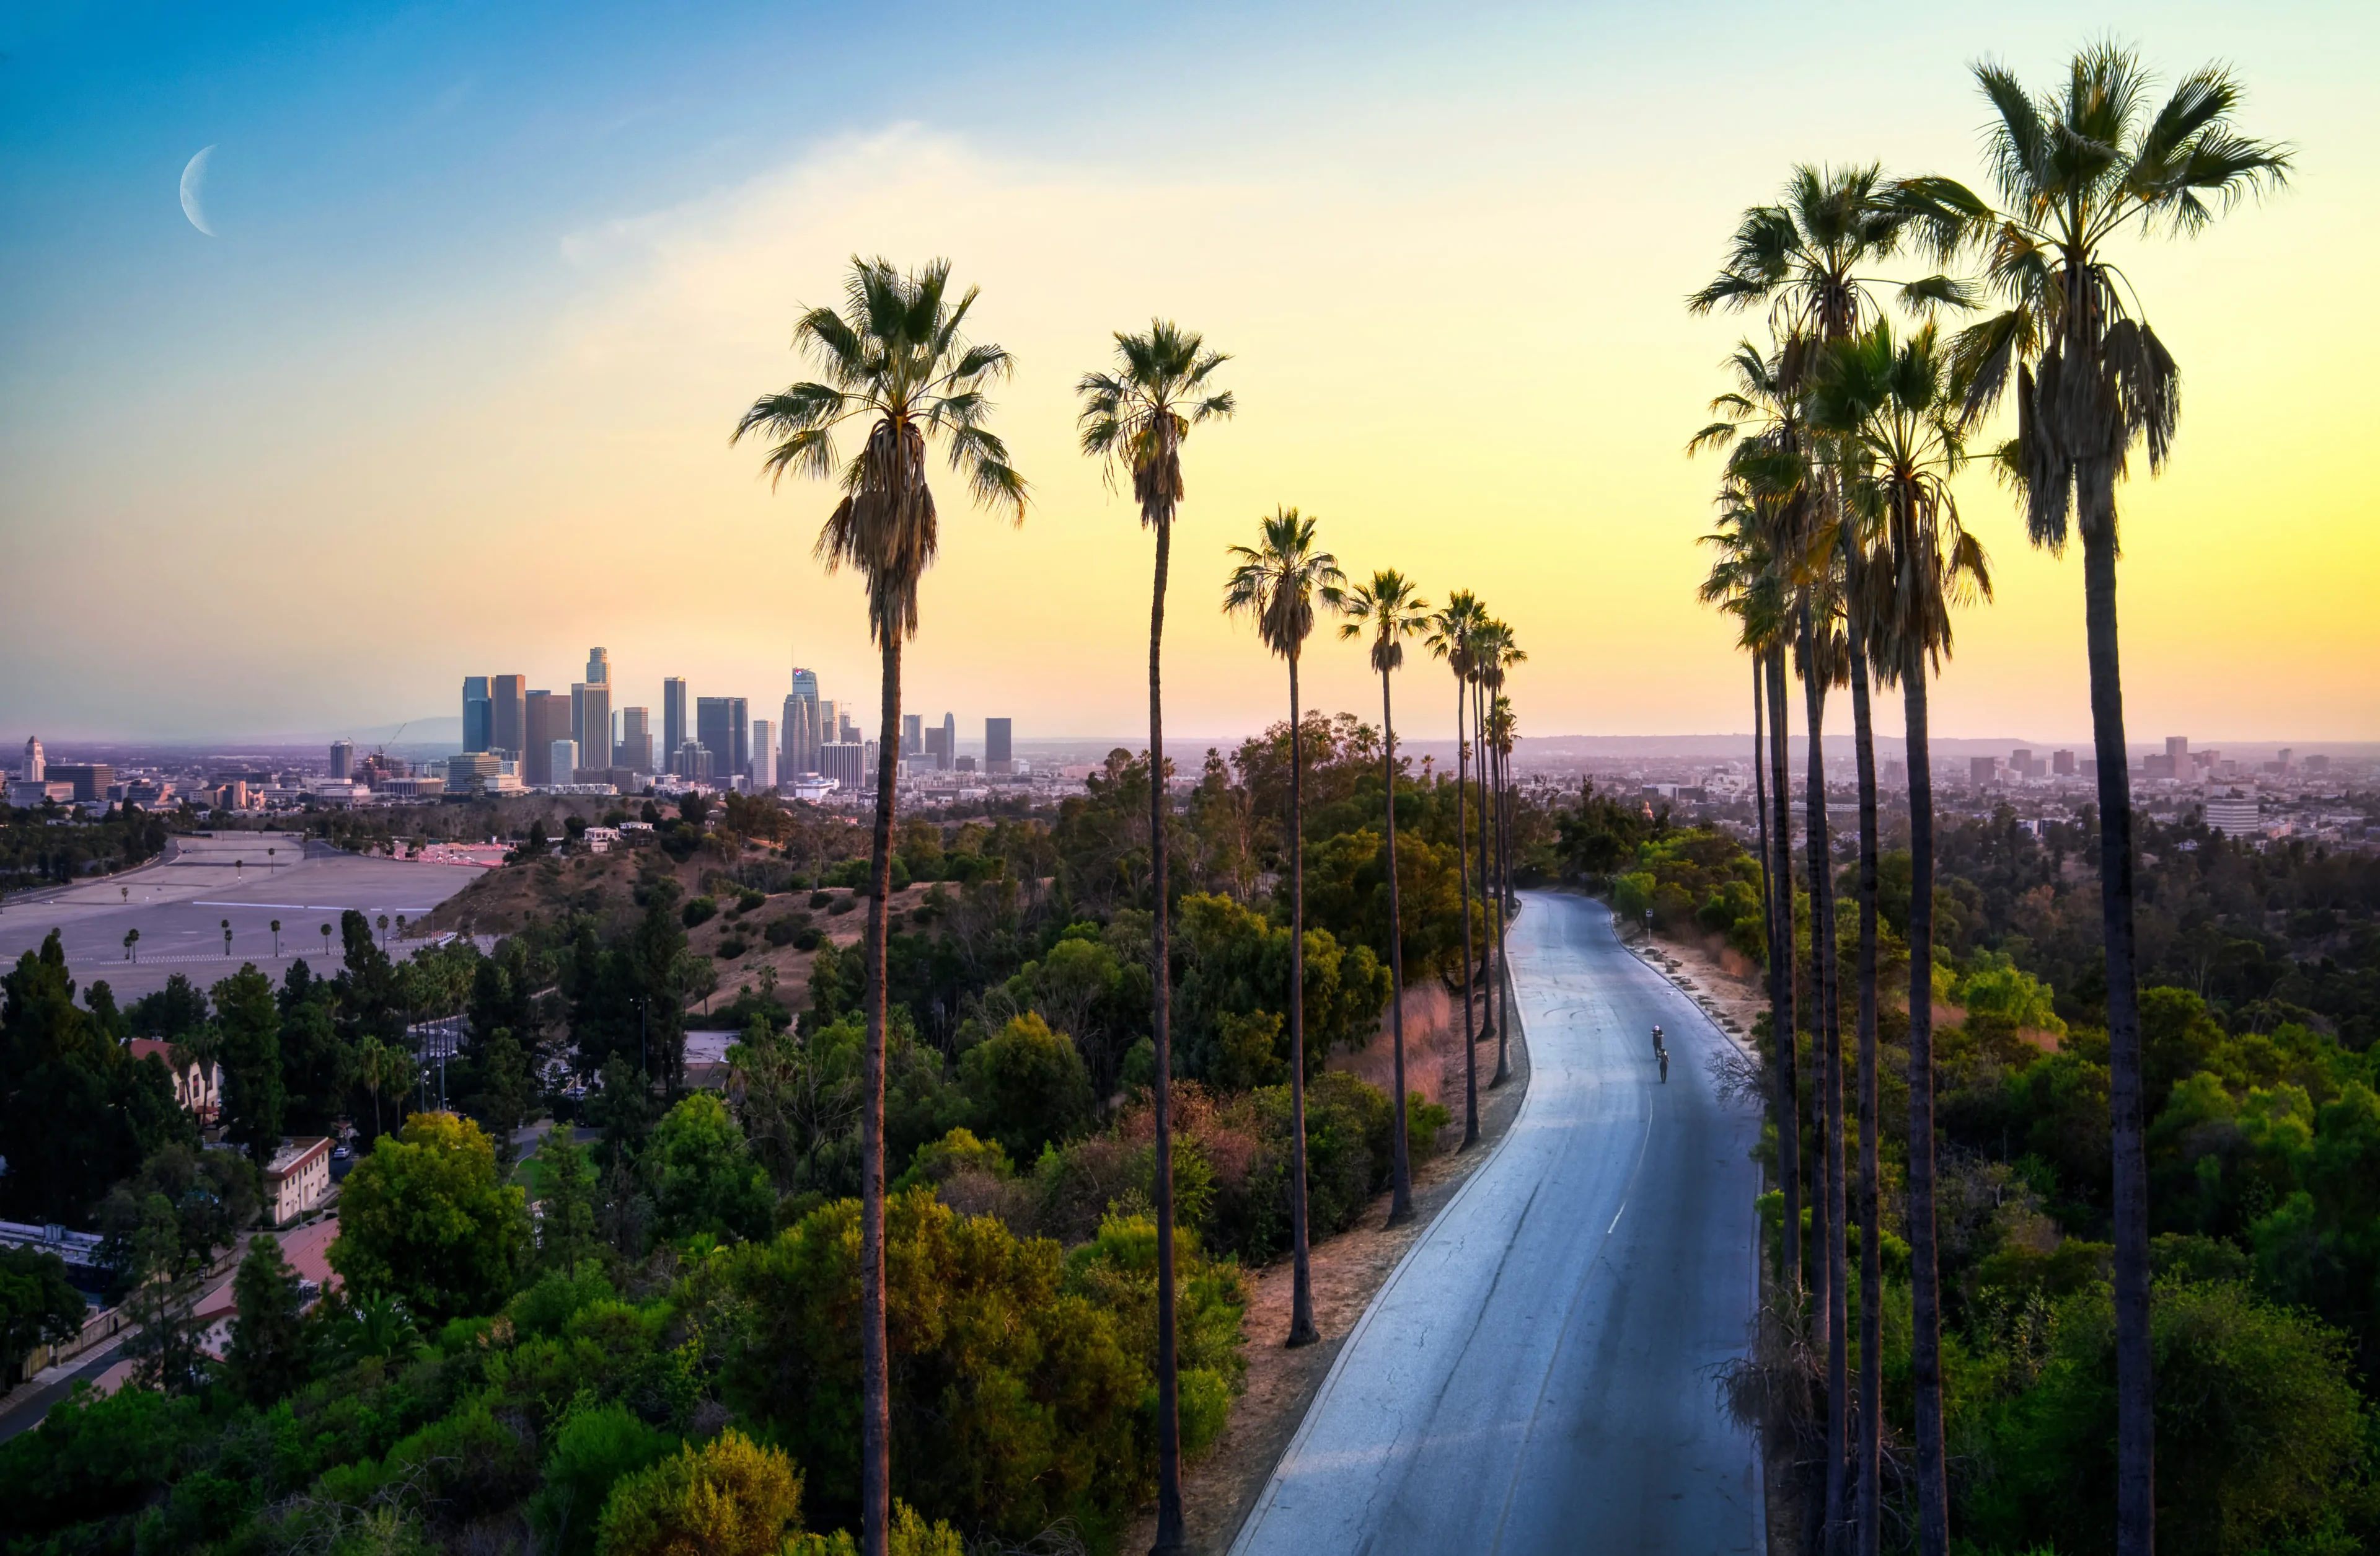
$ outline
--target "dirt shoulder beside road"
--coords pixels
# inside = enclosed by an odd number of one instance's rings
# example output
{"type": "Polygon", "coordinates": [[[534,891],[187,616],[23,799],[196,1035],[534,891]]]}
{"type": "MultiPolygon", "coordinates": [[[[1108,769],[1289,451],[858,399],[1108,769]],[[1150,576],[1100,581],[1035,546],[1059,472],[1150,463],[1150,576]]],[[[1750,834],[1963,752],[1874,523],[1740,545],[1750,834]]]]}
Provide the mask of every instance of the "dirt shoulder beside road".
{"type": "MultiPolygon", "coordinates": [[[[1399,1261],[1472,1173],[1488,1159],[1519,1111],[1530,1076],[1525,1034],[1516,1026],[1511,1046],[1512,1075],[1502,1087],[1488,1088],[1496,1056],[1493,1042],[1479,1044],[1481,1141],[1469,1151],[1449,1151],[1420,1166],[1415,1176],[1415,1219],[1394,1229],[1386,1228],[1389,1195],[1377,1196],[1355,1228],[1312,1247],[1310,1264],[1317,1319],[1323,1340],[1294,1351],[1283,1347],[1291,1310],[1292,1268],[1286,1259],[1249,1274],[1245,1387],[1221,1439],[1208,1456],[1185,1469],[1184,1489],[1189,1550],[1216,1556],[1227,1550],[1301,1423],[1344,1342],[1399,1261]]],[[[1155,1538],[1153,1508],[1128,1530],[1119,1549],[1147,1550],[1155,1538]]],[[[1461,1120],[1460,1036],[1452,1040],[1451,1083],[1440,1094],[1461,1120]]]]}

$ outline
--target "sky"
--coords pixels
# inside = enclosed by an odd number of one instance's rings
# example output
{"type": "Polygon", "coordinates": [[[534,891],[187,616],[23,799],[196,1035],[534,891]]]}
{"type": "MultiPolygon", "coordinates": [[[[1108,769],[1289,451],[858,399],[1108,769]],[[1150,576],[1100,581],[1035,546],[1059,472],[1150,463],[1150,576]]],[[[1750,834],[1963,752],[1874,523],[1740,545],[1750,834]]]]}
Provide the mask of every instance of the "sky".
{"type": "MultiPolygon", "coordinates": [[[[838,300],[850,255],[946,258],[981,294],[970,323],[1018,359],[993,417],[1033,490],[1018,529],[940,485],[943,541],[905,673],[912,710],[1013,717],[1019,739],[1144,729],[1151,547],[1128,497],[1076,450],[1075,382],[1159,314],[1224,349],[1240,412],[1189,439],[1166,635],[1167,727],[1197,737],[1250,733],[1286,711],[1282,668],[1219,610],[1226,546],[1280,504],[1299,506],[1351,574],[1399,566],[1432,599],[1470,587],[1512,626],[1530,657],[1511,682],[1524,735],[1748,730],[1749,669],[1694,596],[1717,468],[1682,453],[1747,317],[1687,315],[1738,217],[1803,160],[1981,178],[1973,62],[1995,57],[2045,86],[2079,43],[2126,40],[2168,77],[2221,59],[2246,83],[2243,128],[2297,149],[2292,186],[2188,240],[2126,243],[2122,267],[2185,376],[2176,457],[2122,490],[2125,707],[2136,741],[2380,738],[2380,530],[2348,373],[2380,354],[2374,311],[2353,303],[2380,208],[2380,143],[2368,133],[2380,17],[2370,6],[1639,6],[714,5],[100,6],[29,1],[0,16],[0,738],[192,738],[324,735],[456,714],[462,676],[509,672],[565,690],[596,643],[609,649],[620,703],[658,706],[664,675],[773,712],[795,663],[872,710],[878,674],[856,583],[811,559],[830,488],[769,480],[727,434],[753,398],[810,373],[788,345],[800,309],[838,300]],[[198,197],[208,237],[177,198],[186,164],[212,146],[198,197]]],[[[1993,557],[1998,601],[1969,614],[1932,707],[1937,734],[2068,744],[2088,737],[2080,559],[2031,551],[2009,495],[1974,472],[1960,501],[1993,557]]],[[[1378,715],[1379,688],[1354,646],[1318,638],[1305,660],[1308,703],[1378,715]]],[[[1453,715],[1444,672],[1416,662],[1397,685],[1400,728],[1443,738],[1453,715]]]]}

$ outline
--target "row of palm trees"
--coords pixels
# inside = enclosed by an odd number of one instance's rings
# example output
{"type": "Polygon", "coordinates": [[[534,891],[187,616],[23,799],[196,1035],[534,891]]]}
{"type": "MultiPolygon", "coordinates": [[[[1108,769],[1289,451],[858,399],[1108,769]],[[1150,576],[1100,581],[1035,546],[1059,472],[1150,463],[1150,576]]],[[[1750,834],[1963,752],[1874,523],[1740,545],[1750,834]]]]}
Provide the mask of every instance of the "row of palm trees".
{"type": "MultiPolygon", "coordinates": [[[[823,373],[756,400],[730,439],[765,438],[764,471],[837,480],[844,493],[821,529],[815,552],[831,572],[848,565],[861,575],[881,663],[881,724],[866,942],[866,1031],[861,1121],[862,1550],[881,1556],[890,1525],[889,1404],[883,1258],[886,960],[903,647],[918,630],[918,582],[938,550],[938,517],[926,465],[935,441],[978,504],[1021,523],[1028,488],[989,423],[989,388],[1014,371],[1010,354],[962,333],[978,289],[953,297],[946,260],[906,274],[882,259],[853,260],[844,309],[812,308],[796,322],[794,343],[823,373]],[[848,460],[836,452],[836,431],[856,422],[866,438],[848,460]]],[[[1511,899],[1508,761],[1517,725],[1502,687],[1507,671],[1525,658],[1510,629],[1464,591],[1435,614],[1408,577],[1390,568],[1352,585],[1316,540],[1316,521],[1286,506],[1261,521],[1256,545],[1230,547],[1224,611],[1252,619],[1262,643],[1289,665],[1292,748],[1290,1041],[1293,1300],[1289,1345],[1315,1342],[1305,1195],[1303,995],[1303,747],[1298,670],[1320,603],[1342,614],[1342,638],[1365,640],[1382,686],[1394,1098],[1391,1224],[1414,1214],[1407,1138],[1392,682],[1410,639],[1420,637],[1457,676],[1459,836],[1468,901],[1470,756],[1478,755],[1478,869],[1482,893],[1500,882],[1475,971],[1467,906],[1463,979],[1466,1053],[1465,1146],[1478,1139],[1475,1045],[1492,1026],[1499,1039],[1496,1083],[1508,1076],[1500,932],[1511,899]],[[1473,990],[1484,976],[1483,1021],[1473,1039],[1473,990]]],[[[1183,1550],[1172,1137],[1167,769],[1163,741],[1161,655],[1173,525],[1185,492],[1181,451],[1194,427],[1232,415],[1236,402],[1214,379],[1228,358],[1177,324],[1158,319],[1145,334],[1116,334],[1113,368],[1080,378],[1080,447],[1113,478],[1128,475],[1141,520],[1155,541],[1149,639],[1148,826],[1152,868],[1158,1485],[1157,1552],[1183,1550]]]]}
{"type": "Polygon", "coordinates": [[[2239,133],[2237,82],[2219,67],[2197,70],[2164,94],[2132,53],[2104,43],[2078,53],[2057,88],[2034,95],[1998,65],[1974,70],[1991,112],[1985,152],[1995,200],[1942,176],[1888,179],[1879,166],[1794,169],[1780,200],[1745,212],[1719,275],[1687,300],[1692,311],[1767,307],[1771,345],[1742,344],[1729,361],[1734,383],[1690,449],[1726,449],[1714,567],[1701,592],[1733,616],[1754,664],[1756,786],[1767,904],[1779,1176],[1788,1229],[1801,1225],[1803,1097],[1793,1033],[1815,1039],[1819,1191],[1810,1195],[1811,1261],[1790,1229],[1781,1251],[1788,1307],[1815,1317],[1827,1362],[1826,1549],[1876,1553],[1880,1542],[1881,1234],[1876,1156],[1877,823],[1870,696],[1873,682],[1902,692],[1912,814],[1908,1225],[1911,1250],[1917,1548],[1931,1556],[1949,1550],[1936,1230],[1931,1015],[1933,825],[1926,686],[1952,648],[1951,611],[1991,592],[1984,549],[1961,523],[1953,487],[1982,421],[2013,391],[2016,431],[1982,456],[2018,492],[2033,543],[2060,552],[2072,519],[2082,539],[2088,660],[2097,768],[2111,1088],[2119,1423],[2118,1551],[2147,1556],[2155,1538],[2148,1235],[2139,1017],[2133,956],[2131,822],[2115,616],[2116,488],[2135,448],[2161,469],[2177,426],[2179,371],[2108,250],[2125,234],[2191,236],[2241,198],[2286,180],[2289,150],[2239,133]],[[1855,1207],[1849,1202],[1834,906],[1822,760],[1827,693],[1846,685],[1851,693],[1859,796],[1855,1207]],[[1808,758],[1804,793],[1811,960],[1798,989],[1787,747],[1788,654],[1802,681],[1808,758]],[[1846,1304],[1848,1218],[1861,1220],[1860,1380],[1851,1387],[1846,1304]],[[1937,273],[1895,281],[1874,273],[1903,258],[1977,267],[1973,279],[1937,273]],[[1887,292],[1925,322],[1897,334],[1878,299],[1887,292]],[[1998,309],[1946,338],[1930,316],[1998,309]]]}

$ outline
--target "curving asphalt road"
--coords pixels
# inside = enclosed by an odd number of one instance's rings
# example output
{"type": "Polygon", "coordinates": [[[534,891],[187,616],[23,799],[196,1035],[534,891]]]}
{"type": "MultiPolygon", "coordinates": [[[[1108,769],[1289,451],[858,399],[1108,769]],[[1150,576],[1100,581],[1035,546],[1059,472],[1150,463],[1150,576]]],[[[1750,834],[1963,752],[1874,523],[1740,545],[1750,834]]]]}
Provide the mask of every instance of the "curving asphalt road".
{"type": "Polygon", "coordinates": [[[1755,1302],[1755,1112],[1717,1099],[1706,1061],[1726,1039],[1686,998],[1617,943],[1605,906],[1576,896],[1531,893],[1512,933],[1512,963],[1533,1066],[1529,1092],[1509,1135],[1402,1260],[1348,1342],[1232,1548],[1232,1556],[1757,1551],[1762,1520],[1754,1441],[1721,1416],[1711,1368],[1742,1351],[1755,1302]],[[1672,1061],[1662,1085],[1649,1042],[1653,1023],[1663,1024],[1672,1061]]]}

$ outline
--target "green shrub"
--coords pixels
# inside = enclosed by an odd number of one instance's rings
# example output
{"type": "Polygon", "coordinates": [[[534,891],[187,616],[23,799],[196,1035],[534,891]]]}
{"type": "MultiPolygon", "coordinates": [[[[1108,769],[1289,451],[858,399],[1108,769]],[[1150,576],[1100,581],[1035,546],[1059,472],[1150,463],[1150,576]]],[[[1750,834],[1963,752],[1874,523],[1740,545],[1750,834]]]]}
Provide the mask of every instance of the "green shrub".
{"type": "Polygon", "coordinates": [[[698,1550],[708,1556],[778,1556],[789,1532],[798,1533],[802,1479],[782,1450],[759,1445],[731,1428],[698,1450],[686,1443],[679,1452],[618,1481],[602,1511],[599,1541],[601,1556],[686,1556],[698,1550]]]}
{"type": "Polygon", "coordinates": [[[764,906],[767,899],[766,894],[757,890],[745,889],[738,893],[735,911],[740,915],[751,912],[764,906]]]}
{"type": "Polygon", "coordinates": [[[1013,1160],[1031,1161],[1089,1117],[1093,1100],[1087,1069],[1070,1036],[1051,1031],[1039,1015],[1030,1013],[1012,1018],[998,1034],[965,1052],[959,1064],[960,1085],[973,1105],[980,1133],[998,1142],[1013,1160]]]}
{"type": "Polygon", "coordinates": [[[808,906],[811,909],[815,909],[827,906],[834,900],[834,893],[828,890],[821,888],[811,892],[808,900],[808,906]]]}
{"type": "Polygon", "coordinates": [[[832,901],[828,907],[829,915],[841,915],[848,913],[856,908],[860,900],[857,893],[843,895],[832,901]]]}
{"type": "Polygon", "coordinates": [[[527,1507],[529,1524],[540,1538],[540,1549],[563,1556],[588,1556],[596,1550],[599,1518],[615,1484],[625,1477],[646,1469],[671,1453],[677,1443],[672,1436],[648,1426],[624,1406],[615,1404],[575,1405],[555,1428],[541,1489],[527,1507]]]}
{"type": "Polygon", "coordinates": [[[732,960],[739,958],[750,949],[749,943],[737,934],[722,941],[716,950],[715,954],[721,960],[732,960]]]}
{"type": "Polygon", "coordinates": [[[764,930],[764,937],[770,945],[779,947],[794,943],[802,931],[809,927],[810,919],[807,913],[795,913],[782,916],[771,921],[764,930]]]}
{"type": "Polygon", "coordinates": [[[681,907],[681,918],[685,928],[693,929],[715,917],[719,911],[716,900],[706,894],[688,899],[681,907]]]}

